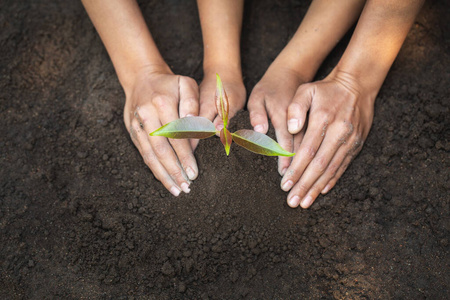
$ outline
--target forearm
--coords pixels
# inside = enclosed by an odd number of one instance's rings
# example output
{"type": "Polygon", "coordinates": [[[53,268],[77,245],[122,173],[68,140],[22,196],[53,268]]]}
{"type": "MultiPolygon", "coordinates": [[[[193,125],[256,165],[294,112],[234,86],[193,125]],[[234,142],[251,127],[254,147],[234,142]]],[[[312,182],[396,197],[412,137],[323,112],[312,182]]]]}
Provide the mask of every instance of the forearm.
{"type": "Polygon", "coordinates": [[[364,6],[365,0],[350,0],[344,1],[336,0],[332,1],[328,0],[314,0],[311,4],[301,24],[293,37],[277,58],[278,62],[282,65],[289,66],[301,76],[304,81],[311,81],[323,61],[326,57],[348,30],[356,21],[364,6]]]}
{"type": "Polygon", "coordinates": [[[371,93],[371,97],[373,101],[401,47],[408,32],[424,1],[425,0],[400,0],[396,1],[382,0],[369,0],[365,6],[352,38],[345,52],[333,73],[337,74],[339,73],[357,80],[363,89],[371,93]]]}
{"type": "Polygon", "coordinates": [[[205,73],[209,72],[213,72],[216,67],[225,68],[237,73],[236,75],[241,76],[240,41],[240,36],[242,24],[243,8],[243,0],[197,0],[202,30],[204,49],[204,67],[205,73]]]}
{"type": "Polygon", "coordinates": [[[170,72],[170,69],[164,61],[156,46],[146,25],[145,21],[135,0],[117,0],[113,1],[105,0],[82,0],[82,1],[108,52],[114,65],[120,81],[126,92],[128,88],[132,85],[137,72],[141,69],[149,67],[158,70],[162,70],[170,72]]]}

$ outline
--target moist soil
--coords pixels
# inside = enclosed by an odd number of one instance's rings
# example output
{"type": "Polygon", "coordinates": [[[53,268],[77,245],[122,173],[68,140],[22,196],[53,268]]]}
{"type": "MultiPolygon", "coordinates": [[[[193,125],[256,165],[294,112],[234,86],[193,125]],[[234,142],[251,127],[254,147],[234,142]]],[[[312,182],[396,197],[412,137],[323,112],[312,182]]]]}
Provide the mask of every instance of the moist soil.
{"type": "MultiPolygon", "coordinates": [[[[154,178],[130,140],[122,120],[124,96],[107,53],[81,4],[77,1],[49,0],[21,1],[3,0],[0,6],[0,299],[314,299],[448,299],[450,283],[449,131],[450,55],[449,4],[428,0],[413,27],[377,98],[373,126],[362,151],[330,193],[319,198],[309,210],[291,209],[287,205],[276,166],[276,158],[259,156],[234,145],[228,158],[217,137],[202,141],[196,151],[200,174],[191,187],[191,192],[175,198],[154,178]]],[[[309,1],[255,1],[246,1],[242,40],[243,79],[250,92],[269,65],[294,33],[307,9],[309,1]]],[[[202,76],[202,38],[195,1],[141,1],[140,5],[162,54],[175,73],[192,76],[200,83],[202,76]]],[[[326,76],[338,61],[350,39],[347,34],[318,71],[317,80],[326,76]]],[[[250,128],[248,112],[244,111],[232,120],[231,129],[250,128]]]]}

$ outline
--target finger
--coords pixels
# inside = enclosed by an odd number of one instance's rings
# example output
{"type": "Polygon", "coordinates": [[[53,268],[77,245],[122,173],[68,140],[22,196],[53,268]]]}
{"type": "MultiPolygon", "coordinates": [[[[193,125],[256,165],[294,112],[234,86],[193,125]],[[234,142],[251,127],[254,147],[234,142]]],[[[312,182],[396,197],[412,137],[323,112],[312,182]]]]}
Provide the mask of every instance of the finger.
{"type": "Polygon", "coordinates": [[[297,152],[281,182],[281,188],[285,191],[289,191],[295,183],[297,183],[300,178],[303,174],[307,167],[314,158],[323,140],[328,124],[326,118],[316,116],[315,118],[311,118],[307,129],[301,144],[297,152]]]}
{"type": "MultiPolygon", "coordinates": [[[[341,126],[336,125],[328,130],[321,145],[316,155],[301,176],[299,180],[292,189],[290,194],[288,197],[288,204],[292,207],[296,207],[301,203],[302,207],[309,207],[321,190],[317,190],[317,195],[311,195],[311,189],[322,175],[327,172],[328,173],[337,171],[338,168],[346,156],[349,149],[348,147],[342,147],[344,139],[348,137],[348,133],[342,130],[341,126]]],[[[335,173],[325,175],[328,176],[328,181],[335,173]]],[[[326,182],[324,182],[322,188],[325,186],[326,182]]]]}
{"type": "Polygon", "coordinates": [[[298,133],[292,136],[294,136],[294,149],[293,149],[295,153],[298,152],[298,148],[299,149],[302,142],[304,138],[305,133],[308,127],[304,126],[299,133],[298,133]]]}
{"type": "Polygon", "coordinates": [[[320,193],[322,194],[326,194],[327,193],[335,186],[337,182],[344,173],[350,164],[353,158],[354,157],[348,156],[342,163],[335,175],[332,177],[321,191],[320,193]]]}
{"type": "MultiPolygon", "coordinates": [[[[277,141],[284,150],[291,152],[293,152],[293,143],[294,139],[292,135],[288,132],[285,121],[285,115],[278,116],[272,120],[274,127],[277,141]]],[[[280,156],[278,159],[278,171],[281,176],[284,176],[292,160],[292,157],[286,157],[280,156]]]]}
{"type": "Polygon", "coordinates": [[[215,89],[210,89],[209,90],[207,86],[202,86],[202,88],[200,91],[200,106],[199,115],[208,119],[211,121],[213,121],[217,114],[217,111],[215,105],[214,99],[214,95],[215,89]]]}
{"type": "MultiPolygon", "coordinates": [[[[199,116],[204,117],[210,120],[211,121],[213,121],[217,115],[217,111],[216,109],[214,100],[215,86],[211,86],[205,85],[203,81],[201,86],[200,93],[200,103],[199,116]]],[[[197,145],[198,145],[199,141],[198,139],[192,139],[191,142],[192,149],[196,149],[197,145]]]]}
{"type": "Polygon", "coordinates": [[[178,196],[180,194],[181,190],[177,184],[173,180],[169,175],[166,170],[159,161],[156,156],[151,147],[148,139],[147,134],[142,128],[139,120],[135,118],[131,120],[130,129],[130,135],[133,142],[139,151],[146,164],[150,169],[156,178],[158,180],[164,185],[166,189],[170,191],[174,196],[178,196]]]}
{"type": "MultiPolygon", "coordinates": [[[[162,160],[164,165],[171,175],[169,168],[174,172],[173,175],[177,177],[178,180],[174,178],[178,183],[182,184],[183,175],[187,175],[190,180],[196,179],[198,175],[198,169],[189,140],[185,139],[169,139],[171,145],[176,154],[176,157],[171,149],[169,150],[170,145],[163,146],[164,142],[159,142],[158,146],[162,147],[161,154],[155,149],[153,143],[152,146],[154,151],[162,160]],[[184,172],[177,172],[174,164],[178,159],[184,172]],[[167,161],[164,156],[167,151],[169,156],[166,158],[171,158],[171,160],[167,161]]],[[[162,124],[166,124],[174,120],[178,119],[178,115],[175,103],[177,102],[167,97],[158,96],[159,99],[153,99],[153,101],[156,105],[159,116],[162,124]]],[[[141,116],[141,119],[149,120],[149,122],[140,121],[144,124],[144,128],[150,133],[152,129],[154,130],[152,125],[158,126],[157,121],[153,119],[150,121],[149,114],[146,119],[141,116]]],[[[152,139],[156,142],[159,139],[152,139]]],[[[147,114],[147,112],[143,112],[142,114],[147,114]]],[[[160,140],[167,140],[165,138],[160,140]]]]}
{"type": "MultiPolygon", "coordinates": [[[[176,156],[167,138],[159,136],[148,138],[152,150],[161,164],[163,165],[167,172],[182,190],[186,193],[190,192],[189,187],[190,182],[186,179],[187,177],[176,156]]],[[[177,109],[171,108],[170,100],[162,96],[157,96],[161,99],[153,99],[153,102],[158,106],[158,111],[154,111],[154,108],[140,109],[136,115],[148,136],[148,134],[161,126],[161,122],[157,118],[153,117],[159,115],[162,117],[168,118],[170,115],[169,110],[175,115],[174,119],[178,117],[177,109]],[[160,109],[164,109],[166,113],[161,113],[160,109]],[[165,104],[160,104],[162,100],[166,101],[165,104]]],[[[187,140],[186,142],[189,148],[190,150],[190,147],[187,140]]]]}
{"type": "Polygon", "coordinates": [[[268,121],[264,98],[264,94],[253,91],[249,98],[248,105],[248,109],[250,117],[250,121],[255,131],[266,134],[268,130],[269,126],[268,121]]]}
{"type": "Polygon", "coordinates": [[[306,116],[309,109],[311,105],[313,95],[312,94],[312,89],[307,88],[307,85],[302,85],[297,91],[291,103],[288,108],[287,123],[289,132],[292,134],[296,134],[302,129],[306,122],[306,116]]]}
{"type": "Polygon", "coordinates": [[[353,143],[352,147],[348,152],[346,157],[343,161],[341,165],[334,175],[325,186],[321,191],[322,195],[327,193],[334,187],[336,183],[347,169],[349,165],[352,161],[358,154],[361,150],[364,142],[361,139],[357,138],[356,139],[353,143]]]}
{"type": "Polygon", "coordinates": [[[182,118],[190,115],[193,116],[197,116],[199,112],[199,93],[197,84],[194,79],[189,77],[181,76],[179,78],[179,93],[180,97],[179,112],[179,117],[182,118]]]}

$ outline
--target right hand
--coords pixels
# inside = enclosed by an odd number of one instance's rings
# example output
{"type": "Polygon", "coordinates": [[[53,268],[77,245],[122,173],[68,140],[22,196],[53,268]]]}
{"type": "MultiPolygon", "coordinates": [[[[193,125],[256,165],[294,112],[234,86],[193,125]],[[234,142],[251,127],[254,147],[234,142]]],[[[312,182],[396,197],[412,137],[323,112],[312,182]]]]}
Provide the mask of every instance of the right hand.
{"type": "Polygon", "coordinates": [[[189,140],[179,139],[169,139],[157,136],[150,138],[149,133],[174,120],[190,115],[197,116],[199,108],[198,102],[199,92],[197,83],[191,78],[172,74],[168,68],[156,71],[145,68],[137,73],[133,86],[125,90],[126,100],[124,111],[124,121],[133,142],[139,151],[144,161],[151,170],[156,178],[176,197],[182,191],[189,193],[190,180],[194,180],[198,175],[198,169],[189,140]]]}
{"type": "MultiPolygon", "coordinates": [[[[255,131],[263,133],[267,133],[269,127],[268,118],[269,117],[274,127],[277,141],[286,151],[293,152],[293,135],[289,133],[286,120],[288,108],[297,89],[305,80],[295,71],[285,66],[280,64],[275,61],[268,69],[263,77],[254,88],[250,96],[248,103],[248,107],[251,123],[255,131]]],[[[278,171],[283,176],[290,164],[292,158],[288,157],[279,157],[278,162],[278,171]]]]}

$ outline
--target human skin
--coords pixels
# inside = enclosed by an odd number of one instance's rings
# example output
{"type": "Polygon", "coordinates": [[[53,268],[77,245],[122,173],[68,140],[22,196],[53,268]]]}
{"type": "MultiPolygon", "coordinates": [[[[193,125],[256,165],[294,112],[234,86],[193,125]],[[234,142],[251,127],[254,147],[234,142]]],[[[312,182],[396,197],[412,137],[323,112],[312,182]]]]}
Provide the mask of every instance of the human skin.
{"type": "Polygon", "coordinates": [[[197,178],[198,169],[189,140],[169,140],[163,137],[155,137],[149,138],[149,133],[169,122],[188,115],[198,115],[199,108],[198,104],[199,90],[196,82],[191,78],[173,74],[159,52],[149,31],[136,1],[128,0],[105,1],[101,0],[82,0],[85,7],[105,46],[110,56],[126,96],[124,111],[124,121],[133,142],[139,151],[144,160],[155,176],[174,196],[178,196],[182,191],[189,193],[190,180],[197,178]]]}
{"type": "Polygon", "coordinates": [[[219,131],[223,126],[221,119],[216,117],[217,113],[214,102],[216,83],[216,72],[222,77],[231,104],[230,118],[244,106],[246,93],[242,80],[240,53],[240,35],[242,23],[243,0],[224,1],[218,0],[198,1],[199,10],[205,47],[204,56],[204,78],[199,89],[195,81],[191,78],[174,74],[161,56],[141,13],[136,1],[130,0],[107,1],[103,0],[81,0],[84,5],[110,56],[125,94],[124,121],[132,140],[146,163],[153,173],[174,196],[178,196],[183,190],[187,194],[190,190],[189,185],[198,175],[198,169],[193,152],[199,140],[178,140],[161,137],[149,137],[149,133],[169,122],[190,115],[196,116],[199,114],[213,121],[219,131]]]}
{"type": "MultiPolygon", "coordinates": [[[[243,0],[197,0],[201,25],[204,48],[204,56],[203,63],[204,77],[200,87],[200,115],[213,121],[219,132],[223,127],[223,123],[222,118],[218,117],[214,99],[216,88],[216,74],[220,75],[229,100],[230,105],[229,118],[231,119],[238,111],[244,107],[246,99],[246,92],[242,77],[240,50],[240,36],[242,24],[243,8],[244,4],[243,0]]],[[[195,148],[199,141],[194,139],[192,143],[195,148]]]]}
{"type": "MultiPolygon", "coordinates": [[[[318,35],[341,37],[352,23],[347,23],[343,26],[332,26],[331,18],[333,14],[343,14],[338,8],[329,10],[329,18],[323,17],[324,10],[313,10],[313,5],[326,4],[330,5],[330,1],[313,1],[312,5],[295,36],[273,63],[252,93],[248,105],[252,124],[256,130],[267,131],[267,113],[275,128],[279,142],[289,150],[294,150],[297,154],[290,163],[284,159],[279,161],[279,170],[283,177],[281,181],[282,190],[289,191],[287,199],[288,206],[309,208],[320,193],[327,193],[342,175],[352,160],[359,152],[369,132],[372,123],[375,98],[424,0],[406,1],[368,0],[365,4],[361,15],[349,44],[338,64],[326,78],[317,82],[301,84],[310,80],[325,56],[334,45],[334,41],[324,41],[313,34],[312,39],[305,38],[312,29],[317,29],[318,35]],[[269,92],[271,87],[277,86],[280,76],[292,73],[290,85],[282,91],[269,92]],[[300,48],[305,46],[312,51],[305,53],[295,47],[296,43],[300,48]],[[309,55],[318,50],[316,59],[308,60],[309,55]],[[279,107],[280,100],[286,99],[287,105],[279,107]],[[314,71],[306,74],[300,69],[314,71]],[[310,20],[310,27],[304,24],[310,20]],[[292,88],[299,81],[300,86],[292,88]],[[321,47],[325,48],[323,52],[318,51],[321,47]],[[288,55],[290,48],[295,49],[288,55]],[[310,45],[303,44],[310,40],[310,45]],[[302,26],[310,29],[302,30],[302,26]]],[[[348,3],[351,17],[360,9],[361,2],[356,1],[352,4],[348,3]]]]}

